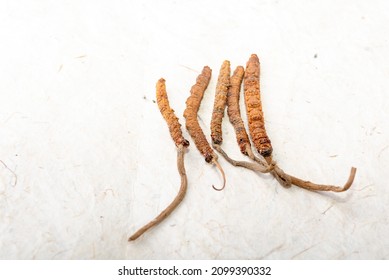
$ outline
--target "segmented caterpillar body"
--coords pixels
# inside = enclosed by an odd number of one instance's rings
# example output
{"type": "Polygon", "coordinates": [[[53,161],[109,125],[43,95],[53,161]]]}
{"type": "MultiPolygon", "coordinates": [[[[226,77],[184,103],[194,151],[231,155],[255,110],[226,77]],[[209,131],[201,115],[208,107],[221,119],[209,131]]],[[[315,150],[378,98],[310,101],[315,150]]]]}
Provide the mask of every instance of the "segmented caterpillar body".
{"type": "Polygon", "coordinates": [[[227,96],[228,90],[230,83],[230,61],[225,60],[222,65],[219,73],[217,85],[216,90],[213,110],[211,124],[211,136],[213,144],[221,144],[223,140],[222,135],[222,121],[224,114],[225,109],[227,102],[227,96]]]}
{"type": "Polygon", "coordinates": [[[186,108],[184,112],[184,116],[186,119],[186,127],[189,133],[194,141],[197,148],[202,154],[204,157],[206,162],[215,164],[215,165],[220,171],[222,175],[223,179],[223,186],[219,189],[212,186],[214,189],[219,191],[224,189],[226,180],[224,172],[217,160],[217,156],[212,149],[209,144],[198,122],[197,116],[200,105],[203,98],[204,93],[209,83],[211,76],[212,71],[207,65],[203,69],[201,74],[197,77],[195,85],[193,85],[190,91],[190,95],[186,102],[186,108]]]}
{"type": "Polygon", "coordinates": [[[236,136],[237,141],[241,151],[243,154],[248,155],[249,150],[251,150],[251,146],[250,141],[245,128],[243,121],[241,117],[239,104],[240,96],[240,91],[243,78],[244,74],[244,69],[242,66],[238,66],[235,70],[233,74],[230,79],[230,85],[227,96],[227,111],[229,119],[234,128],[236,136]]]}
{"type": "Polygon", "coordinates": [[[171,136],[177,147],[182,144],[185,147],[189,146],[189,141],[185,139],[182,135],[181,125],[178,120],[175,114],[173,109],[170,107],[167,95],[165,81],[162,77],[157,83],[156,88],[156,94],[157,102],[159,109],[167,124],[168,125],[171,136]]]}
{"type": "Polygon", "coordinates": [[[182,201],[184,199],[187,189],[187,178],[184,163],[184,158],[185,150],[189,145],[189,141],[185,139],[182,135],[181,126],[178,119],[174,114],[174,110],[170,108],[166,90],[165,81],[162,77],[156,84],[156,96],[159,109],[161,113],[168,125],[171,136],[175,143],[177,147],[177,166],[179,174],[180,174],[181,182],[180,188],[178,193],[172,202],[155,218],[132,235],[127,241],[134,241],[147,231],[153,227],[160,223],[171,214],[182,201]]]}
{"type": "Polygon", "coordinates": [[[230,79],[230,63],[226,60],[222,66],[220,72],[215,97],[214,109],[213,111],[211,124],[218,124],[217,129],[212,130],[212,134],[211,135],[213,140],[212,147],[216,150],[232,165],[246,168],[257,172],[266,173],[272,171],[272,166],[268,166],[266,162],[254,163],[243,161],[237,161],[230,158],[220,145],[222,142],[222,132],[221,128],[225,105],[227,105],[228,114],[236,132],[239,144],[243,153],[247,155],[253,155],[251,151],[251,146],[242,120],[240,116],[239,99],[240,88],[244,73],[243,67],[237,67],[232,77],[230,79]],[[229,87],[225,86],[229,83],[229,87]]]}
{"type": "Polygon", "coordinates": [[[216,156],[213,151],[208,142],[198,122],[197,115],[198,111],[206,89],[210,81],[212,71],[207,65],[203,69],[201,74],[197,77],[195,85],[192,86],[190,93],[191,93],[186,102],[186,108],[184,112],[184,116],[186,119],[186,127],[194,142],[197,148],[202,154],[205,158],[206,162],[211,162],[216,156]]]}
{"type": "Polygon", "coordinates": [[[267,157],[271,155],[272,149],[271,142],[266,132],[264,121],[264,117],[262,107],[260,92],[260,82],[259,78],[260,72],[260,65],[258,57],[256,54],[252,54],[247,64],[244,79],[244,91],[246,108],[248,120],[249,129],[251,137],[255,147],[258,151],[263,157],[267,157]]]}
{"type": "Polygon", "coordinates": [[[274,165],[273,175],[283,186],[288,187],[292,184],[308,190],[319,191],[327,191],[342,192],[348,190],[351,186],[355,177],[356,172],[356,168],[352,167],[347,181],[343,187],[328,185],[316,184],[290,175],[286,173],[278,166],[274,163],[271,155],[272,151],[271,141],[266,133],[262,108],[260,92],[260,84],[259,80],[260,66],[258,57],[253,53],[247,63],[244,81],[245,100],[250,134],[254,144],[258,151],[265,159],[269,165],[274,165]]]}

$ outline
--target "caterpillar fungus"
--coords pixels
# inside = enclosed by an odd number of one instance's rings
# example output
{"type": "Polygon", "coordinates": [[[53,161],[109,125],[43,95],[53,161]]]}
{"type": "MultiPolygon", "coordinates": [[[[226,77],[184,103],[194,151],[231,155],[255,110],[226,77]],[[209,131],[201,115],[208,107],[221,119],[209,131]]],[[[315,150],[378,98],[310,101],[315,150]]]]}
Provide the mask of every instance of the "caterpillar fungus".
{"type": "Polygon", "coordinates": [[[206,162],[214,164],[220,171],[223,179],[223,184],[220,189],[216,188],[212,185],[214,189],[219,191],[224,189],[226,181],[224,172],[217,160],[218,158],[212,149],[207,141],[205,136],[198,122],[197,116],[200,105],[205,91],[208,86],[211,76],[212,70],[207,66],[205,66],[202,71],[201,74],[197,77],[196,82],[191,88],[190,95],[186,101],[186,108],[184,112],[184,116],[186,120],[186,127],[189,133],[194,141],[197,148],[204,157],[206,162]]]}
{"type": "Polygon", "coordinates": [[[227,94],[230,83],[230,62],[227,60],[225,60],[222,65],[219,74],[216,88],[214,104],[211,122],[211,133],[212,143],[217,145],[221,144],[223,140],[222,135],[222,121],[227,101],[227,94]]]}
{"type": "Polygon", "coordinates": [[[230,79],[230,87],[228,91],[227,98],[227,112],[230,122],[233,126],[236,134],[236,138],[241,152],[246,155],[250,154],[251,148],[250,140],[248,136],[242,119],[240,113],[239,101],[240,97],[240,90],[244,74],[244,69],[242,66],[238,66],[235,70],[233,74],[230,79]]]}
{"type": "Polygon", "coordinates": [[[263,164],[253,163],[242,161],[238,161],[231,159],[221,147],[222,139],[222,133],[221,126],[225,108],[227,104],[227,112],[231,122],[233,124],[237,137],[238,143],[242,152],[247,155],[252,155],[250,142],[240,115],[239,102],[239,94],[244,72],[243,66],[238,66],[230,79],[230,61],[224,61],[221,67],[216,88],[214,107],[212,116],[211,129],[212,145],[230,164],[261,172],[265,173],[271,170],[266,163],[263,164]]]}
{"type": "MultiPolygon", "coordinates": [[[[259,60],[256,54],[252,54],[246,65],[246,70],[244,76],[244,93],[246,110],[249,126],[249,131],[255,147],[260,155],[266,158],[271,155],[272,151],[271,141],[267,135],[264,123],[264,117],[262,107],[260,92],[260,82],[259,78],[260,72],[260,65],[259,60]]],[[[291,179],[276,165],[271,161],[265,161],[275,169],[271,171],[271,173],[283,187],[291,187],[291,179]]],[[[263,160],[255,156],[251,153],[250,157],[254,158],[258,163],[263,164],[263,160]]]]}
{"type": "Polygon", "coordinates": [[[260,93],[259,72],[259,60],[256,54],[252,54],[247,64],[246,69],[244,87],[246,106],[248,118],[250,135],[253,140],[254,144],[258,151],[265,159],[268,164],[274,164],[274,170],[272,174],[283,183],[284,186],[289,186],[292,184],[308,190],[319,191],[325,191],[342,192],[348,190],[351,186],[355,177],[356,172],[356,168],[352,167],[347,181],[343,187],[338,186],[317,184],[307,181],[298,178],[287,174],[272,161],[272,148],[270,140],[267,135],[264,124],[264,119],[262,109],[260,93]]]}
{"type": "Polygon", "coordinates": [[[272,151],[271,141],[267,135],[264,122],[264,117],[262,109],[261,98],[260,94],[259,67],[259,60],[256,54],[252,54],[247,64],[244,79],[244,92],[247,115],[248,119],[249,131],[253,142],[260,155],[267,157],[271,155],[272,151]]]}
{"type": "Polygon", "coordinates": [[[166,91],[165,80],[162,78],[158,80],[156,87],[156,96],[159,109],[167,124],[169,128],[170,134],[177,148],[177,163],[178,171],[180,175],[181,179],[181,183],[179,191],[174,200],[170,203],[166,209],[162,211],[159,215],[147,224],[141,228],[129,238],[129,242],[135,240],[143,234],[148,230],[161,222],[173,212],[176,208],[182,201],[186,193],[187,187],[187,178],[184,163],[184,154],[186,149],[189,145],[189,141],[185,139],[182,135],[181,126],[178,119],[174,113],[174,110],[170,107],[166,91]]]}

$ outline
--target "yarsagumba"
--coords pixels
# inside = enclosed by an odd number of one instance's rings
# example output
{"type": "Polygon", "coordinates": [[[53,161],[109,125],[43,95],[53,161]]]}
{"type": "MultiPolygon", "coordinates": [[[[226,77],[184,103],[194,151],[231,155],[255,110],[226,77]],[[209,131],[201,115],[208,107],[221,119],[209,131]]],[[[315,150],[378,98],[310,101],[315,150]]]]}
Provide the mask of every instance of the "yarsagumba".
{"type": "Polygon", "coordinates": [[[181,126],[178,119],[174,113],[174,110],[170,108],[166,90],[165,81],[162,77],[156,84],[156,96],[159,109],[162,115],[167,123],[172,138],[177,148],[177,166],[181,179],[181,184],[178,193],[174,199],[166,209],[162,211],[159,215],[132,235],[129,239],[130,242],[138,238],[148,230],[161,222],[170,215],[183,200],[185,196],[187,188],[187,178],[184,163],[184,156],[186,148],[189,146],[189,142],[182,135],[181,126]]]}
{"type": "Polygon", "coordinates": [[[273,148],[272,148],[270,140],[266,132],[264,122],[264,116],[262,111],[259,77],[260,70],[259,69],[259,59],[254,53],[247,62],[244,85],[244,89],[249,129],[250,135],[258,152],[263,156],[269,165],[274,165],[274,171],[271,173],[285,186],[292,184],[308,190],[319,191],[325,191],[342,192],[348,190],[351,186],[355,177],[356,172],[356,168],[352,166],[349,177],[344,186],[339,186],[316,184],[290,175],[285,172],[273,162],[272,155],[273,148]]]}
{"type": "Polygon", "coordinates": [[[190,95],[186,101],[186,108],[184,112],[184,116],[186,119],[186,127],[194,142],[197,148],[201,153],[204,157],[206,162],[214,164],[220,171],[222,175],[223,179],[223,184],[221,188],[216,188],[212,186],[214,189],[219,191],[224,189],[226,180],[225,179],[225,175],[223,170],[218,162],[218,158],[209,144],[198,122],[197,116],[200,105],[204,95],[205,90],[208,86],[211,76],[212,71],[207,65],[203,69],[201,74],[197,77],[196,82],[192,87],[190,91],[190,95]]]}
{"type": "Polygon", "coordinates": [[[227,110],[230,120],[234,127],[236,134],[238,143],[243,154],[248,155],[254,160],[254,156],[251,150],[251,145],[242,120],[240,116],[239,99],[240,89],[244,73],[243,67],[238,66],[230,79],[230,62],[225,60],[220,70],[215,96],[214,107],[212,117],[211,127],[212,147],[216,150],[232,165],[246,168],[258,172],[264,173],[269,172],[272,168],[265,162],[258,163],[254,162],[238,161],[231,159],[221,147],[222,141],[223,140],[221,127],[224,114],[225,107],[227,104],[227,110]],[[217,124],[216,128],[212,129],[212,124],[217,124]]]}

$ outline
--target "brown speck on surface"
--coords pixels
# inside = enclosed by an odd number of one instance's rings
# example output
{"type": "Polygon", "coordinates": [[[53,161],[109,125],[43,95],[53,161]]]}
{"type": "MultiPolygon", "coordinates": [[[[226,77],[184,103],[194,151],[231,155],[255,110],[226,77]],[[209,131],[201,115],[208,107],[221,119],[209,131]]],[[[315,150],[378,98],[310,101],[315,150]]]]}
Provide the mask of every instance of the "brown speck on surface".
{"type": "Polygon", "coordinates": [[[106,189],[102,192],[103,194],[103,196],[107,196],[109,192],[113,195],[111,196],[115,196],[115,193],[113,189],[109,188],[107,189],[106,189]]]}
{"type": "Polygon", "coordinates": [[[333,155],[331,155],[328,157],[334,158],[338,156],[337,154],[333,155]]]}
{"type": "Polygon", "coordinates": [[[62,63],[59,67],[57,72],[59,73],[62,69],[63,68],[63,64],[62,63]]]}
{"type": "Polygon", "coordinates": [[[82,55],[75,57],[76,59],[85,58],[86,56],[86,54],[85,54],[83,55],[82,55]]]}

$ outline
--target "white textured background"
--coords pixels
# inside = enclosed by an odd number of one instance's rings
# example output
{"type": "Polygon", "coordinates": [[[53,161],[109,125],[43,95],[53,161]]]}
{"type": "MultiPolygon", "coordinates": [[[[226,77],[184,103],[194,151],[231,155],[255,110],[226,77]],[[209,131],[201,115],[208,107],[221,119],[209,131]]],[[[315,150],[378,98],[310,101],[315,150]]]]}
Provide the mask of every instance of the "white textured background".
{"type": "MultiPolygon", "coordinates": [[[[299,259],[389,259],[389,191],[388,187],[389,143],[389,1],[67,1],[5,1],[0,6],[0,258],[5,259],[299,259]],[[186,160],[189,188],[186,198],[170,218],[135,242],[127,243],[128,236],[159,213],[172,199],[178,190],[179,178],[176,168],[176,150],[155,102],[155,82],[161,77],[165,77],[171,105],[184,124],[182,115],[189,90],[204,65],[209,65],[214,73],[199,112],[202,126],[209,140],[209,126],[218,71],[223,59],[230,59],[233,68],[245,64],[251,53],[257,53],[261,59],[263,104],[268,132],[274,147],[274,157],[286,172],[320,183],[343,184],[352,165],[358,167],[357,177],[350,191],[341,194],[309,192],[295,187],[284,189],[271,177],[232,167],[221,159],[228,181],[224,192],[216,192],[210,187],[221,183],[216,168],[206,164],[192,142],[186,160]]],[[[224,147],[233,157],[243,159],[236,144],[232,125],[224,118],[224,147]]]]}

